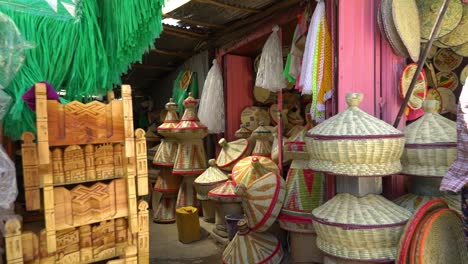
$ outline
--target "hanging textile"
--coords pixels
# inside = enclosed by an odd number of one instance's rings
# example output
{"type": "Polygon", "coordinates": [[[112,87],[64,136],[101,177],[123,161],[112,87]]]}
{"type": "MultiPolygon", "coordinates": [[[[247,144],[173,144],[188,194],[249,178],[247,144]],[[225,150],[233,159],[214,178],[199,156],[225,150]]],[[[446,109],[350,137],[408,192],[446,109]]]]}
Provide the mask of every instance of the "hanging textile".
{"type": "Polygon", "coordinates": [[[295,44],[299,37],[300,37],[299,26],[298,24],[295,29],[291,46],[291,50],[287,57],[287,59],[285,67],[283,72],[283,76],[287,79],[289,83],[295,84],[298,77],[300,73],[301,62],[303,53],[295,44]]]}
{"type": "Polygon", "coordinates": [[[283,60],[281,43],[278,34],[279,26],[273,26],[273,31],[267,40],[263,47],[258,68],[256,79],[255,86],[260,87],[275,92],[279,91],[287,86],[284,78],[282,74],[283,70],[283,60]]]}
{"type": "Polygon", "coordinates": [[[35,16],[48,17],[55,19],[62,20],[72,20],[76,21],[80,18],[82,14],[81,5],[81,0],[51,0],[0,0],[0,6],[2,6],[2,9],[7,9],[16,12],[20,12],[25,13],[29,15],[35,16]]]}
{"type": "Polygon", "coordinates": [[[183,101],[187,98],[190,92],[192,93],[192,97],[197,98],[198,96],[198,84],[197,73],[188,70],[180,71],[173,85],[173,93],[172,97],[174,101],[178,106],[177,112],[181,116],[183,115],[184,111],[183,101]]]}
{"type": "Polygon", "coordinates": [[[208,129],[209,133],[223,133],[225,129],[224,97],[223,90],[223,82],[221,70],[216,60],[213,60],[213,65],[208,74],[205,80],[201,96],[199,108],[198,112],[198,116],[200,120],[208,129]]]}

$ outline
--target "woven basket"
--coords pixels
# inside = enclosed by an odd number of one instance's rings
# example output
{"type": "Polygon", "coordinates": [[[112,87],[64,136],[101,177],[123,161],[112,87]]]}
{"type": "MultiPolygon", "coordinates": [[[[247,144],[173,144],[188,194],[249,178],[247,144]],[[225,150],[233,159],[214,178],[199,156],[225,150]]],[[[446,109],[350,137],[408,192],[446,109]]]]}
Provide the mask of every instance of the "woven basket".
{"type": "Polygon", "coordinates": [[[383,121],[372,116],[359,109],[358,106],[362,100],[363,95],[358,93],[351,93],[346,96],[348,105],[348,109],[336,115],[313,128],[307,133],[306,140],[307,147],[311,161],[310,165],[312,169],[337,175],[352,176],[383,176],[395,174],[401,171],[401,167],[400,158],[403,151],[404,143],[405,139],[403,133],[383,121]]]}
{"type": "Polygon", "coordinates": [[[378,195],[370,194],[360,199],[349,194],[339,194],[323,205],[313,210],[314,227],[318,235],[317,242],[318,247],[327,254],[338,257],[348,259],[368,261],[387,261],[395,259],[396,249],[400,236],[406,222],[412,214],[407,210],[398,206],[378,195]]]}
{"type": "Polygon", "coordinates": [[[268,230],[275,221],[279,214],[283,204],[284,198],[286,193],[285,188],[285,183],[282,177],[276,173],[270,172],[246,186],[240,182],[236,187],[236,194],[242,197],[242,204],[250,229],[259,232],[264,232],[268,230]]]}
{"type": "Polygon", "coordinates": [[[236,182],[235,182],[231,180],[227,180],[221,185],[215,188],[208,192],[208,196],[210,200],[213,200],[217,202],[226,203],[232,203],[241,202],[242,198],[237,195],[236,192],[236,182]]]}
{"type": "Polygon", "coordinates": [[[239,139],[244,138],[246,139],[250,137],[252,133],[253,132],[247,129],[245,124],[241,124],[241,125],[240,129],[235,132],[235,137],[239,139]]]}
{"type": "Polygon", "coordinates": [[[184,139],[178,144],[178,148],[176,157],[174,163],[173,170],[173,174],[192,175],[198,175],[202,173],[207,169],[207,165],[206,155],[202,139],[194,139],[190,140],[188,139],[184,139]]]}
{"type": "Polygon", "coordinates": [[[308,160],[309,156],[306,147],[305,141],[305,137],[307,133],[307,129],[303,126],[294,126],[291,130],[287,139],[284,144],[285,145],[284,150],[284,160],[308,160]]]}
{"type": "Polygon", "coordinates": [[[405,148],[401,160],[403,168],[402,174],[421,176],[443,177],[447,172],[452,163],[455,161],[457,153],[457,138],[456,123],[438,114],[437,111],[439,105],[436,100],[428,100],[423,103],[425,114],[419,119],[406,127],[404,131],[406,139],[405,148]]]}
{"type": "Polygon", "coordinates": [[[180,183],[182,178],[178,175],[173,175],[172,173],[172,169],[168,167],[163,167],[160,172],[159,176],[156,180],[153,190],[158,192],[165,193],[177,193],[179,190],[180,183]]]}
{"type": "Polygon", "coordinates": [[[281,228],[292,232],[305,233],[315,233],[311,217],[312,215],[312,210],[323,204],[325,193],[325,176],[321,173],[315,172],[308,167],[308,162],[303,160],[294,160],[291,164],[287,177],[286,184],[286,196],[278,219],[280,224],[281,228]]]}
{"type": "Polygon", "coordinates": [[[230,172],[234,166],[238,161],[246,156],[250,155],[251,149],[250,145],[249,140],[245,139],[239,139],[231,142],[227,142],[223,137],[219,142],[220,147],[221,145],[221,150],[216,160],[218,167],[223,170],[230,172]]]}
{"type": "Polygon", "coordinates": [[[167,138],[166,139],[162,139],[153,160],[153,165],[162,166],[173,166],[177,152],[178,145],[177,141],[167,138]]]}
{"type": "Polygon", "coordinates": [[[271,130],[267,129],[263,124],[261,122],[257,129],[255,129],[252,133],[252,138],[256,141],[254,149],[252,151],[252,155],[268,157],[270,157],[272,152],[272,142],[273,136],[271,130]]]}
{"type": "Polygon", "coordinates": [[[279,173],[279,169],[277,165],[270,159],[266,157],[254,156],[250,156],[240,160],[234,167],[232,171],[233,180],[237,183],[242,183],[247,186],[254,181],[269,172],[279,173]]]}
{"type": "Polygon", "coordinates": [[[280,264],[284,255],[281,244],[277,238],[271,234],[265,233],[249,232],[249,229],[245,220],[240,220],[238,223],[238,232],[232,241],[227,246],[222,255],[222,262],[225,264],[237,264],[241,263],[258,264],[280,264]]]}
{"type": "Polygon", "coordinates": [[[163,124],[160,125],[157,129],[158,133],[163,136],[168,138],[172,137],[173,129],[179,122],[179,118],[177,114],[177,105],[173,100],[173,98],[170,98],[170,100],[165,106],[167,113],[164,120],[163,124]]]}
{"type": "Polygon", "coordinates": [[[441,199],[446,202],[450,209],[454,210],[461,214],[461,202],[460,195],[454,195],[448,194],[441,196],[426,196],[409,193],[402,196],[394,200],[393,202],[402,207],[414,213],[422,205],[433,199],[437,198],[441,199]]]}
{"type": "Polygon", "coordinates": [[[412,60],[416,63],[419,59],[420,51],[420,32],[419,15],[417,7],[415,0],[392,0],[391,3],[392,13],[394,25],[412,60]]]}
{"type": "Polygon", "coordinates": [[[199,176],[195,179],[194,183],[195,189],[197,193],[197,198],[200,200],[208,200],[208,192],[217,187],[221,185],[228,180],[228,176],[218,168],[214,159],[209,159],[209,168],[199,176]]]}
{"type": "Polygon", "coordinates": [[[176,193],[167,193],[162,196],[160,200],[159,204],[153,218],[154,222],[159,223],[171,223],[175,222],[175,214],[177,195],[176,193]]]}
{"type": "Polygon", "coordinates": [[[196,108],[198,104],[198,101],[192,97],[191,93],[189,93],[189,97],[186,98],[183,103],[185,110],[184,114],[180,121],[173,129],[174,133],[173,136],[178,139],[203,139],[208,133],[207,127],[202,124],[199,119],[197,115],[196,108]]]}

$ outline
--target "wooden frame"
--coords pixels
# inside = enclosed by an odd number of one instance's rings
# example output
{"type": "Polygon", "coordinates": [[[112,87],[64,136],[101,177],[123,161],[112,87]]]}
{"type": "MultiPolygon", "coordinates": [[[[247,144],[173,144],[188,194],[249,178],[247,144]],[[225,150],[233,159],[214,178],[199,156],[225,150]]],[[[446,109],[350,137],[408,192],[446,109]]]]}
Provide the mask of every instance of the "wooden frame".
{"type": "Polygon", "coordinates": [[[6,239],[7,263],[89,263],[117,257],[122,259],[110,263],[149,263],[148,203],[143,200],[137,202],[138,196],[148,195],[146,146],[145,133],[141,128],[134,131],[131,94],[130,86],[122,85],[122,100],[112,100],[107,104],[96,102],[85,104],[75,101],[64,105],[52,100],[47,100],[45,84],[39,83],[35,85],[37,137],[36,143],[34,134],[27,132],[23,134],[22,154],[26,204],[27,210],[44,210],[45,228],[39,233],[27,231],[21,232],[21,226],[18,220],[9,220],[6,224],[6,239]]]}

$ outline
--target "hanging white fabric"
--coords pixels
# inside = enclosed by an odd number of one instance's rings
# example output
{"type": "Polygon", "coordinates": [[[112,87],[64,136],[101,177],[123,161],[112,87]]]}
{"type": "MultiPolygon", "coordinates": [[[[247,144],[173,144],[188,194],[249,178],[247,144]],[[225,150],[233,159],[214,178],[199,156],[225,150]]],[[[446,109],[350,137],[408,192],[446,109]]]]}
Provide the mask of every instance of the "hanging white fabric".
{"type": "Polygon", "coordinates": [[[209,71],[205,80],[200,101],[198,112],[198,116],[200,120],[208,129],[209,133],[221,133],[225,131],[225,118],[224,105],[223,82],[221,71],[219,66],[216,60],[213,60],[213,65],[209,71]]]}
{"type": "Polygon", "coordinates": [[[279,91],[286,87],[286,82],[283,76],[283,63],[282,46],[278,34],[279,27],[275,25],[271,34],[264,45],[262,51],[257,73],[255,85],[256,86],[275,92],[279,91]]]}

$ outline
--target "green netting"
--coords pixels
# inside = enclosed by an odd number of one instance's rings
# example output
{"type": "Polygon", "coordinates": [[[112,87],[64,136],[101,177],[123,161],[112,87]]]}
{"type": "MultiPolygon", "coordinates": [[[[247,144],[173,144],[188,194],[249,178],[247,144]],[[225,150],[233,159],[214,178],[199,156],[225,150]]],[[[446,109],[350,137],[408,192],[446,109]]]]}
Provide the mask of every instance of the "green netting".
{"type": "MultiPolygon", "coordinates": [[[[126,72],[130,64],[139,60],[148,48],[153,47],[154,39],[158,37],[162,29],[162,7],[165,0],[146,0],[132,1],[110,0],[101,1],[89,0],[81,0],[79,8],[81,16],[79,20],[68,21],[49,15],[32,15],[28,12],[23,12],[6,5],[0,5],[0,11],[5,13],[11,17],[26,40],[35,45],[34,49],[27,50],[25,64],[5,91],[13,98],[13,104],[5,119],[5,134],[16,140],[26,131],[35,131],[35,120],[34,113],[28,109],[21,99],[22,94],[35,83],[41,81],[47,81],[57,90],[66,89],[66,100],[82,100],[83,96],[104,94],[107,90],[111,90],[114,85],[120,84],[120,75],[126,72]]],[[[11,0],[16,2],[33,3],[26,0],[11,0]]],[[[58,1],[62,3],[69,1],[58,1]]]]}

